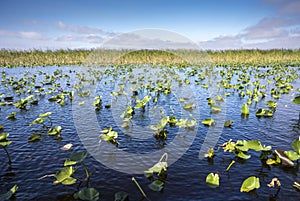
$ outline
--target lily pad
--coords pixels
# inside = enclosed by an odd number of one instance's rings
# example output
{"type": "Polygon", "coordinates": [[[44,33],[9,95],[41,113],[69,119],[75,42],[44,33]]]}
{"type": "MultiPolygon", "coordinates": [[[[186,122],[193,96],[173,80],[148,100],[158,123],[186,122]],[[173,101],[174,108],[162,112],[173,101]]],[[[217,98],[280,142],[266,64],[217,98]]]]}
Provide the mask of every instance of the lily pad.
{"type": "Polygon", "coordinates": [[[71,179],[70,179],[72,175],[74,172],[73,167],[71,166],[66,166],[68,167],[64,167],[58,171],[55,175],[56,181],[54,182],[55,184],[62,183],[64,181],[68,183],[68,184],[72,184],[76,182],[76,179],[75,181],[71,179]],[[73,183],[70,183],[70,181],[73,181],[73,183]]]}
{"type": "Polygon", "coordinates": [[[115,192],[114,201],[127,201],[129,196],[130,195],[126,192],[121,191],[116,193],[115,192]]]}
{"type": "Polygon", "coordinates": [[[45,120],[44,118],[40,117],[36,118],[30,125],[31,126],[37,124],[43,124],[45,120]]]}
{"type": "Polygon", "coordinates": [[[219,174],[209,173],[211,174],[208,174],[206,178],[206,182],[208,185],[209,186],[213,188],[215,188],[219,186],[219,174]]]}
{"type": "Polygon", "coordinates": [[[215,125],[214,124],[214,119],[212,118],[206,118],[208,119],[204,119],[202,122],[202,124],[209,126],[215,125]]]}
{"type": "Polygon", "coordinates": [[[300,96],[296,96],[293,100],[292,102],[295,104],[300,104],[300,96]]]}
{"type": "Polygon", "coordinates": [[[118,136],[118,134],[115,130],[114,132],[111,126],[110,129],[105,129],[100,132],[104,134],[102,134],[101,133],[100,138],[105,141],[108,141],[114,144],[118,144],[117,140],[116,140],[118,136]]]}
{"type": "Polygon", "coordinates": [[[77,199],[79,199],[89,201],[95,201],[99,200],[99,192],[94,188],[84,188],[78,192],[74,194],[74,198],[77,199]]]}
{"type": "Polygon", "coordinates": [[[60,126],[54,126],[54,127],[49,129],[48,134],[51,135],[56,135],[60,133],[62,129],[62,127],[60,126]]]}
{"type": "Polygon", "coordinates": [[[277,105],[277,102],[273,101],[269,100],[271,101],[267,101],[267,103],[266,103],[269,108],[272,109],[276,109],[277,105]]]}
{"type": "Polygon", "coordinates": [[[15,116],[16,116],[16,112],[14,112],[10,113],[7,117],[7,119],[16,119],[15,116]]]}
{"type": "Polygon", "coordinates": [[[190,109],[194,108],[195,106],[196,108],[196,104],[194,103],[188,103],[183,106],[183,108],[187,110],[190,109]]]}
{"type": "Polygon", "coordinates": [[[234,123],[233,122],[232,120],[226,120],[224,123],[224,127],[232,127],[230,126],[234,123]]]}
{"type": "Polygon", "coordinates": [[[3,133],[1,134],[0,135],[0,141],[6,140],[6,139],[9,135],[9,133],[3,133]]]}
{"type": "Polygon", "coordinates": [[[0,200],[8,200],[15,194],[18,189],[18,186],[16,185],[14,185],[9,191],[1,195],[0,196],[0,200]]]}
{"type": "Polygon", "coordinates": [[[82,162],[86,157],[87,156],[87,152],[79,152],[81,153],[76,153],[74,154],[64,162],[64,166],[74,165],[74,164],[82,162]]]}
{"type": "Polygon", "coordinates": [[[236,153],[236,156],[243,159],[247,159],[251,158],[251,155],[248,155],[243,152],[244,151],[240,151],[236,153]]]}
{"type": "Polygon", "coordinates": [[[242,108],[241,109],[241,113],[244,115],[249,115],[250,114],[248,105],[247,104],[243,104],[242,108]]]}
{"type": "Polygon", "coordinates": [[[35,142],[40,140],[41,136],[41,135],[38,134],[34,134],[32,135],[28,138],[28,142],[35,142]]]}
{"type": "Polygon", "coordinates": [[[211,106],[211,111],[212,113],[216,113],[221,112],[221,108],[217,106],[211,106]]]}
{"type": "Polygon", "coordinates": [[[265,109],[259,109],[256,113],[257,118],[258,117],[260,117],[264,116],[265,112],[265,109]]]}
{"type": "Polygon", "coordinates": [[[151,190],[156,191],[161,191],[164,187],[164,182],[163,182],[159,180],[156,180],[154,181],[150,184],[148,185],[151,190]]]}
{"type": "Polygon", "coordinates": [[[45,112],[47,113],[39,114],[39,117],[43,118],[48,117],[53,113],[50,112],[45,112]]]}
{"type": "Polygon", "coordinates": [[[295,161],[299,159],[300,159],[300,155],[295,152],[296,151],[291,150],[289,151],[284,151],[284,153],[291,161],[295,161]]]}
{"type": "Polygon", "coordinates": [[[298,153],[300,156],[300,139],[296,139],[298,140],[295,140],[292,144],[293,149],[297,152],[295,153],[298,153]]]}
{"type": "Polygon", "coordinates": [[[241,189],[240,187],[240,192],[248,192],[253,190],[256,189],[260,188],[260,183],[259,178],[255,177],[256,176],[253,176],[249,177],[245,180],[244,181],[242,184],[241,189]]]}
{"type": "Polygon", "coordinates": [[[212,148],[211,147],[208,151],[208,153],[204,155],[204,157],[211,158],[214,156],[214,149],[212,148]]]}

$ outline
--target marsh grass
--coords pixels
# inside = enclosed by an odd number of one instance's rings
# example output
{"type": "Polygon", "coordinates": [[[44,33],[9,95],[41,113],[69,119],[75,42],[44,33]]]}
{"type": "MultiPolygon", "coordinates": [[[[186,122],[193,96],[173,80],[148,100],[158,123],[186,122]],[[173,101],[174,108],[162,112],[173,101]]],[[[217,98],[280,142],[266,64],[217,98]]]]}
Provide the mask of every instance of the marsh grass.
{"type": "Polygon", "coordinates": [[[300,66],[300,49],[294,50],[287,49],[255,50],[232,50],[214,51],[210,50],[206,51],[192,50],[133,50],[125,49],[121,50],[101,49],[91,49],[87,50],[83,49],[70,50],[72,49],[60,50],[48,50],[44,51],[38,50],[33,50],[19,51],[2,49],[0,52],[0,66],[5,67],[28,66],[52,66],[75,65],[80,65],[88,63],[95,64],[183,64],[194,63],[207,65],[208,64],[216,66],[272,66],[276,65],[293,66],[300,66]]]}

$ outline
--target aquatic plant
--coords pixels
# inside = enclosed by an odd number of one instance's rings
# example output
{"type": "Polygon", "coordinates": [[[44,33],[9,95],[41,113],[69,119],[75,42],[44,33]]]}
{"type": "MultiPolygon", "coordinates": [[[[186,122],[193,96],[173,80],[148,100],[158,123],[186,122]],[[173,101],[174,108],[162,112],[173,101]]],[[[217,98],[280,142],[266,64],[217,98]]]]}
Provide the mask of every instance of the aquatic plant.
{"type": "Polygon", "coordinates": [[[7,156],[8,160],[8,164],[11,164],[11,159],[9,153],[7,149],[7,145],[8,147],[12,142],[8,140],[7,139],[8,135],[9,137],[9,133],[1,133],[0,136],[0,148],[4,149],[5,152],[7,156]]]}

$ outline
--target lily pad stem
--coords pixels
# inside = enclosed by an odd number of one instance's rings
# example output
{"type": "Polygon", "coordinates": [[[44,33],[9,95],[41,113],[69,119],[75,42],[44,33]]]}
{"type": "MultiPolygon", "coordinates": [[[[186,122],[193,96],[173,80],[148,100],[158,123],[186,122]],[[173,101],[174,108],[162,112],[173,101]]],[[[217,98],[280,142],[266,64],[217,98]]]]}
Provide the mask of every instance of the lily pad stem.
{"type": "Polygon", "coordinates": [[[84,169],[86,174],[87,185],[87,187],[89,182],[90,176],[88,170],[86,166],[82,161],[81,163],[84,169]]]}
{"type": "Polygon", "coordinates": [[[160,159],[159,162],[163,162],[162,161],[164,158],[166,162],[168,159],[168,154],[166,153],[164,153],[160,159]]]}
{"type": "Polygon", "coordinates": [[[143,196],[143,197],[147,198],[147,196],[142,189],[134,177],[132,177],[132,180],[136,185],[143,196]]]}
{"type": "Polygon", "coordinates": [[[6,148],[5,146],[4,149],[5,153],[6,152],[8,159],[8,164],[10,165],[12,163],[11,160],[9,153],[6,148]]]}

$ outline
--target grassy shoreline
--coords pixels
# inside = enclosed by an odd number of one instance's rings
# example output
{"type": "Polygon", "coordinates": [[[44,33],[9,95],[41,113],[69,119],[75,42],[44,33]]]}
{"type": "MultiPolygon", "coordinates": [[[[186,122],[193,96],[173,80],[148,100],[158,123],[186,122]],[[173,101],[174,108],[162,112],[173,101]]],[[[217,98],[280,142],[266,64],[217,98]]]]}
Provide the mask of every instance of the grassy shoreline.
{"type": "Polygon", "coordinates": [[[73,50],[48,50],[44,51],[38,50],[19,51],[2,49],[0,52],[0,67],[9,67],[26,66],[30,67],[35,66],[58,66],[71,65],[94,64],[141,64],[145,63],[158,64],[183,64],[187,63],[224,66],[228,65],[232,66],[236,65],[253,66],[300,66],[300,49],[293,50],[289,49],[256,50],[229,50],[217,51],[179,50],[123,50],[93,49],[85,50],[81,49],[73,50]]]}

